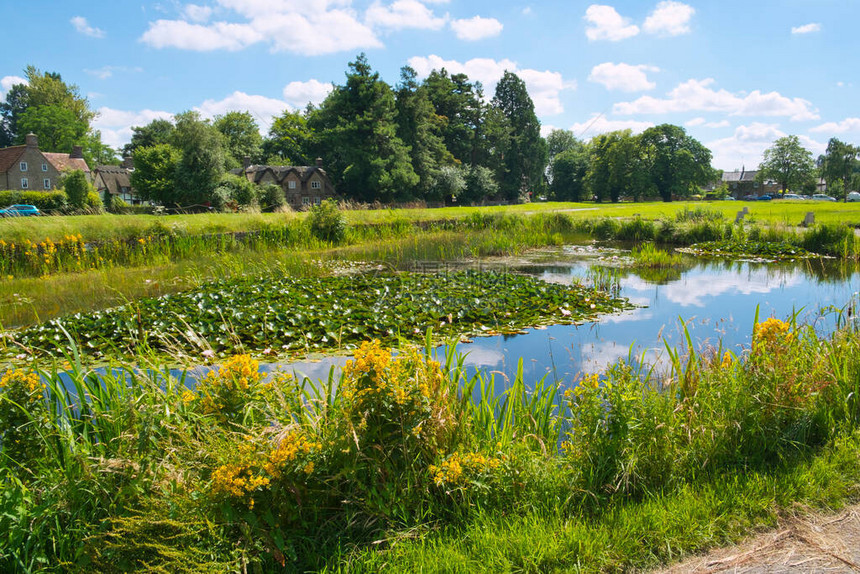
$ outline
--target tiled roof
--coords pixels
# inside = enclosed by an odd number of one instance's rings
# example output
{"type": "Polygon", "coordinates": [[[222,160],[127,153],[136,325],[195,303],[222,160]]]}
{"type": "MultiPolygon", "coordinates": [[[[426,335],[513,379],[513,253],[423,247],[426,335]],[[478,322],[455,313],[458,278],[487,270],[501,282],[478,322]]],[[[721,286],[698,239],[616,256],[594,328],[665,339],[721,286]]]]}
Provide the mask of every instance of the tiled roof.
{"type": "Polygon", "coordinates": [[[18,160],[24,152],[27,146],[12,146],[0,150],[0,173],[7,172],[18,160]]]}
{"type": "Polygon", "coordinates": [[[43,154],[57,170],[61,172],[79,169],[87,173],[91,171],[83,158],[71,158],[69,154],[46,152],[42,152],[43,154]]]}

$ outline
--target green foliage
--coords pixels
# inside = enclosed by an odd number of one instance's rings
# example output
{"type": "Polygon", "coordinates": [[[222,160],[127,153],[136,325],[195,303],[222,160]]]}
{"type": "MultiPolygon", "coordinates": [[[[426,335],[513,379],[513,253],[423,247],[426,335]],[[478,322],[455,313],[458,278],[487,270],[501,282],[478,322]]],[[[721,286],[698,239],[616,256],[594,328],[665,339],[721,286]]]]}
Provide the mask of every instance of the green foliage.
{"type": "Polygon", "coordinates": [[[132,135],[130,143],[125,145],[122,151],[124,157],[133,157],[138,148],[151,147],[158,145],[171,143],[175,129],[174,125],[171,121],[164,119],[156,119],[144,126],[138,126],[132,127],[132,135]]]}
{"type": "Polygon", "coordinates": [[[840,196],[844,198],[847,190],[852,189],[852,184],[856,184],[860,170],[860,147],[843,142],[836,138],[830,138],[825,154],[820,157],[818,161],[822,176],[827,182],[829,192],[839,184],[841,184],[841,192],[840,196]]]}
{"type": "Polygon", "coordinates": [[[259,127],[250,112],[231,111],[223,115],[216,116],[213,125],[225,138],[225,152],[227,156],[226,164],[228,169],[242,167],[245,157],[253,163],[259,163],[262,159],[262,137],[259,132],[259,127]]]}
{"type": "Polygon", "coordinates": [[[639,137],[639,144],[647,157],[651,183],[664,201],[670,201],[675,197],[688,197],[699,187],[713,180],[714,172],[711,167],[712,153],[695,139],[687,135],[685,130],[681,127],[668,124],[663,124],[646,130],[639,137]]]}
{"type": "Polygon", "coordinates": [[[817,224],[803,233],[799,243],[803,248],[816,253],[847,258],[856,258],[860,253],[860,243],[853,230],[848,226],[836,224],[817,224]]]}
{"type": "Polygon", "coordinates": [[[275,184],[266,184],[260,192],[260,204],[264,211],[278,211],[282,208],[287,205],[286,199],[283,189],[279,186],[275,184]]]}
{"type": "Polygon", "coordinates": [[[676,253],[672,253],[659,249],[652,243],[646,243],[641,246],[633,249],[631,253],[634,260],[634,266],[638,268],[663,268],[677,266],[681,264],[683,260],[683,256],[676,253]]]}
{"type": "Polygon", "coordinates": [[[267,164],[280,165],[310,165],[312,159],[311,150],[317,145],[313,130],[309,127],[306,114],[299,111],[293,112],[286,110],[282,114],[274,119],[267,138],[263,143],[263,151],[267,164]]]}
{"type": "Polygon", "coordinates": [[[705,207],[699,207],[689,208],[685,206],[682,211],[677,212],[675,215],[675,221],[680,223],[689,222],[713,222],[722,221],[724,218],[723,212],[705,207]]]}
{"type": "Polygon", "coordinates": [[[446,166],[441,168],[435,176],[432,191],[431,198],[438,201],[440,200],[444,201],[450,198],[455,199],[461,195],[466,188],[466,181],[461,170],[458,168],[450,166],[446,166]]]}
{"type": "Polygon", "coordinates": [[[551,182],[551,188],[553,199],[564,201],[582,201],[586,199],[585,186],[586,176],[589,166],[587,148],[582,144],[577,142],[575,146],[559,153],[554,157],[550,165],[551,182]]]}
{"type": "Polygon", "coordinates": [[[250,181],[243,175],[224,174],[221,178],[218,185],[213,193],[213,204],[216,208],[221,209],[227,208],[231,205],[244,207],[257,206],[259,201],[259,196],[260,190],[254,183],[250,181]]]}
{"type": "Polygon", "coordinates": [[[89,129],[89,123],[76,119],[74,111],[61,105],[30,106],[18,119],[18,127],[25,134],[33,133],[38,136],[39,147],[43,151],[69,153],[74,145],[82,141],[89,129]]]}
{"type": "Polygon", "coordinates": [[[63,188],[68,200],[69,206],[76,209],[81,209],[87,206],[90,193],[94,191],[85,174],[82,170],[75,170],[63,177],[63,188]]]}
{"type": "Polygon", "coordinates": [[[186,207],[204,205],[212,202],[213,192],[225,170],[226,160],[223,135],[207,121],[201,119],[197,112],[190,111],[175,115],[175,130],[172,143],[181,153],[175,169],[173,194],[169,202],[175,205],[186,207]]]}
{"type": "Polygon", "coordinates": [[[40,211],[47,212],[62,210],[67,204],[67,197],[65,192],[60,190],[50,191],[30,191],[8,190],[0,190],[0,206],[6,206],[14,204],[22,204],[35,205],[40,211]]]}
{"type": "Polygon", "coordinates": [[[346,236],[347,225],[345,216],[334,200],[328,199],[318,205],[312,206],[308,218],[308,222],[312,235],[325,242],[335,244],[342,242],[346,236]]]}
{"type": "Polygon", "coordinates": [[[466,186],[464,191],[458,199],[459,203],[478,203],[484,200],[495,198],[499,192],[499,186],[490,168],[478,165],[469,169],[465,174],[465,182],[466,186]]]}
{"type": "Polygon", "coordinates": [[[163,204],[170,204],[174,202],[175,194],[175,176],[181,157],[181,151],[168,144],[157,144],[150,147],[138,147],[134,152],[135,169],[131,175],[131,184],[142,199],[163,204]]]}
{"type": "Polygon", "coordinates": [[[752,240],[742,237],[736,237],[727,240],[696,243],[690,246],[690,251],[698,255],[738,258],[761,258],[774,261],[796,260],[816,257],[816,253],[811,253],[805,249],[787,241],[766,241],[752,240]]]}
{"type": "Polygon", "coordinates": [[[774,141],[773,145],[764,151],[762,162],[759,166],[759,171],[757,175],[760,181],[773,180],[780,184],[783,194],[790,189],[800,189],[805,181],[811,177],[814,166],[811,152],[802,146],[797,136],[789,135],[780,138],[774,141]]]}

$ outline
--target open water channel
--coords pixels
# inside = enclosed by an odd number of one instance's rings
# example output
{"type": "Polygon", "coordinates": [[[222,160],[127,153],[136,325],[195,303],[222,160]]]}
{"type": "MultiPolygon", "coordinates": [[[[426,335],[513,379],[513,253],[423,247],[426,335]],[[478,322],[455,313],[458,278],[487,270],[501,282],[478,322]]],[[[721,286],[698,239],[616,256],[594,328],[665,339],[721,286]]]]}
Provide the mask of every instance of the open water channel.
{"type": "MultiPolygon", "coordinates": [[[[680,347],[684,345],[683,320],[698,350],[721,346],[740,355],[749,346],[756,311],[761,321],[771,316],[785,320],[796,313],[798,322],[813,324],[822,334],[832,330],[839,320],[852,320],[860,289],[860,272],[856,266],[827,260],[775,263],[690,258],[684,266],[671,272],[636,272],[624,265],[627,254],[624,250],[600,249],[590,246],[565,246],[535,252],[513,259],[481,261],[480,267],[530,274],[547,281],[565,283],[580,281],[588,282],[596,276],[612,276],[618,295],[627,298],[637,307],[620,313],[601,317],[599,321],[577,325],[560,325],[528,330],[522,334],[474,338],[472,343],[457,345],[457,351],[466,355],[465,362],[469,367],[496,374],[496,391],[501,390],[516,373],[521,359],[525,383],[532,383],[545,377],[570,384],[580,374],[598,372],[621,358],[660,364],[666,355],[665,346],[680,347]]],[[[347,357],[330,357],[320,361],[266,366],[266,370],[291,369],[312,379],[327,378],[330,368],[343,366],[347,357]]]]}

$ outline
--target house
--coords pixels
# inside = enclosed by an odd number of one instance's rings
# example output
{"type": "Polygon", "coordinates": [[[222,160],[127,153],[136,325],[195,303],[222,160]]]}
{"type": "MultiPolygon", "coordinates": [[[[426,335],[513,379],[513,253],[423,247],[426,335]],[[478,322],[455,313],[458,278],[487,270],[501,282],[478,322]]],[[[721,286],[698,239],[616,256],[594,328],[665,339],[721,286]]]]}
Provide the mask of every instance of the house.
{"type": "Polygon", "coordinates": [[[118,198],[130,205],[140,205],[144,202],[136,195],[132,186],[130,177],[133,170],[133,159],[127,156],[121,166],[109,165],[97,165],[93,171],[93,185],[106,205],[110,203],[109,198],[118,198]]]}
{"type": "Polygon", "coordinates": [[[335,190],[326,172],[322,166],[322,158],[317,158],[315,166],[285,166],[251,165],[247,159],[243,168],[235,169],[230,172],[236,175],[243,175],[250,181],[261,186],[274,183],[283,189],[287,203],[295,210],[307,209],[312,205],[319,205],[323,200],[335,197],[335,190]]]}
{"type": "Polygon", "coordinates": [[[83,158],[81,146],[74,146],[70,154],[46,152],[39,151],[37,135],[28,134],[25,139],[25,145],[11,146],[0,150],[0,189],[9,190],[49,191],[57,188],[60,183],[61,175],[69,171],[80,169],[91,179],[90,169],[83,158]]]}
{"type": "Polygon", "coordinates": [[[762,183],[757,181],[757,176],[759,172],[756,170],[748,171],[742,167],[740,171],[723,172],[720,184],[726,184],[730,194],[737,199],[741,198],[748,195],[763,195],[767,194],[771,195],[781,193],[781,188],[777,183],[769,179],[762,183]]]}

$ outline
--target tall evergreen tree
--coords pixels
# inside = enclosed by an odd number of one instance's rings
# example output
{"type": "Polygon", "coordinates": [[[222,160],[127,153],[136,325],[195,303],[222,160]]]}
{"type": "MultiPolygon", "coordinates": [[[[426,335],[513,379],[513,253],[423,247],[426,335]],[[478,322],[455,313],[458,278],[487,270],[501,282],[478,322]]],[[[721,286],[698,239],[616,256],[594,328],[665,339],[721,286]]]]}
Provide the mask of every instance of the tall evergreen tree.
{"type": "Polygon", "coordinates": [[[462,164],[471,166],[481,162],[484,148],[482,141],[481,128],[485,110],[482,101],[483,94],[479,83],[471,83],[465,74],[449,75],[444,68],[439,71],[433,70],[422,84],[437,115],[444,120],[441,130],[441,135],[447,150],[462,164]]]}
{"type": "Polygon", "coordinates": [[[388,202],[401,197],[418,183],[419,179],[412,167],[408,148],[397,135],[395,98],[391,89],[371,68],[365,55],[361,54],[349,66],[345,85],[335,87],[317,111],[311,115],[309,126],[319,134],[321,148],[334,152],[326,164],[340,192],[348,197],[364,201],[378,201],[388,202]]]}

